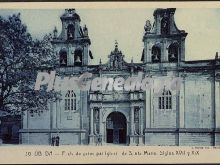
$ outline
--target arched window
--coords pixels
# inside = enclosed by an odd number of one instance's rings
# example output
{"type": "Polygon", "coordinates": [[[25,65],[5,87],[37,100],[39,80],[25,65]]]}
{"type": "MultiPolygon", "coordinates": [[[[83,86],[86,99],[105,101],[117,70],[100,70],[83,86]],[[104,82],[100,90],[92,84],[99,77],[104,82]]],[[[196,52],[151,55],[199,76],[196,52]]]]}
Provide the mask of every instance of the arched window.
{"type": "Polygon", "coordinates": [[[169,62],[177,62],[178,60],[178,45],[174,44],[171,44],[168,49],[168,56],[169,62]]]}
{"type": "Polygon", "coordinates": [[[76,95],[73,90],[69,90],[69,92],[68,90],[65,96],[65,111],[76,111],[76,95]]]}
{"type": "Polygon", "coordinates": [[[157,63],[161,61],[161,49],[157,46],[153,46],[152,49],[152,54],[151,58],[153,63],[157,63]]]}
{"type": "Polygon", "coordinates": [[[170,91],[169,90],[165,91],[167,90],[164,90],[161,96],[160,96],[158,101],[159,105],[159,109],[172,109],[172,95],[170,91]]]}
{"type": "Polygon", "coordinates": [[[161,21],[161,35],[165,35],[169,33],[169,19],[166,17],[164,17],[161,21]]]}
{"type": "Polygon", "coordinates": [[[77,66],[82,66],[82,50],[78,49],[76,51],[75,49],[74,56],[74,65],[77,66]]]}
{"type": "Polygon", "coordinates": [[[73,39],[74,39],[74,33],[75,29],[73,24],[69,24],[71,25],[68,25],[67,30],[67,39],[70,39],[68,40],[73,39]]]}
{"type": "Polygon", "coordinates": [[[67,66],[67,52],[65,50],[61,50],[60,53],[60,66],[67,66]]]}

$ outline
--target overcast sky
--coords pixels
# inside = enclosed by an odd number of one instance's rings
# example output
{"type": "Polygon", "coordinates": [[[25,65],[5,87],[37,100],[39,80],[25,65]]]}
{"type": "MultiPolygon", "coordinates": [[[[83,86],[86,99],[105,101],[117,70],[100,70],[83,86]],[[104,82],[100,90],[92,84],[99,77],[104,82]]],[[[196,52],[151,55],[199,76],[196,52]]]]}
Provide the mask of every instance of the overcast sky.
{"type": "MultiPolygon", "coordinates": [[[[153,13],[154,9],[146,9],[75,9],[81,18],[81,26],[87,25],[89,31],[89,35],[92,43],[91,48],[94,58],[93,64],[99,63],[98,62],[101,57],[105,63],[110,52],[110,51],[114,49],[114,43],[116,39],[119,44],[119,48],[125,56],[126,61],[130,62],[131,58],[134,57],[134,62],[140,62],[143,45],[142,39],[144,31],[144,25],[146,20],[149,19],[153,22],[153,13]]],[[[188,34],[186,41],[186,60],[213,59],[216,51],[220,51],[220,9],[183,9],[177,8],[175,16],[176,26],[181,30],[185,30],[188,34]]],[[[27,26],[29,31],[35,39],[36,38],[40,39],[47,33],[52,32],[56,25],[59,33],[61,30],[61,24],[60,17],[65,10],[48,10],[44,9],[40,10],[34,10],[1,10],[0,15],[5,16],[20,12],[22,20],[27,26]]]]}

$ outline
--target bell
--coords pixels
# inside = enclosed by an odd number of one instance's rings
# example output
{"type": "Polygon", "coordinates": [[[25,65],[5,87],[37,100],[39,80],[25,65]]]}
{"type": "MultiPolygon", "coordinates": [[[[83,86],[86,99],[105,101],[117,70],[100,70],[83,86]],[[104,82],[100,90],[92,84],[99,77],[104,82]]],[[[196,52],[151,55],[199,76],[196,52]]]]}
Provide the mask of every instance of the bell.
{"type": "Polygon", "coordinates": [[[79,55],[78,57],[77,55],[76,62],[81,62],[79,55]]]}
{"type": "Polygon", "coordinates": [[[70,39],[73,38],[73,37],[72,33],[69,33],[69,37],[70,39]]]}
{"type": "Polygon", "coordinates": [[[155,61],[158,61],[159,59],[157,55],[155,55],[154,58],[155,61]]]}
{"type": "Polygon", "coordinates": [[[66,64],[65,60],[63,59],[62,58],[61,64],[64,65],[66,64]]]}
{"type": "Polygon", "coordinates": [[[174,53],[171,53],[171,57],[169,57],[173,59],[176,58],[174,53]]]}

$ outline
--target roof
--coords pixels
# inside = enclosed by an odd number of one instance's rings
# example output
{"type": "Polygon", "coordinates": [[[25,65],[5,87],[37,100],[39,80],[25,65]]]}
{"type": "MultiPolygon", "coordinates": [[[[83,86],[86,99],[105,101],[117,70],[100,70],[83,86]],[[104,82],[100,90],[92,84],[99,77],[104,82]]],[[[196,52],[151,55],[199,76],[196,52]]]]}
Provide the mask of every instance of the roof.
{"type": "Polygon", "coordinates": [[[161,15],[162,13],[162,15],[170,13],[175,13],[176,8],[168,8],[164,9],[160,8],[158,8],[154,11],[153,15],[155,16],[159,14],[161,15]]]}
{"type": "Polygon", "coordinates": [[[65,9],[65,10],[64,14],[60,17],[62,19],[60,20],[69,19],[76,19],[80,21],[81,21],[80,17],[75,11],[75,9],[65,9]]]}

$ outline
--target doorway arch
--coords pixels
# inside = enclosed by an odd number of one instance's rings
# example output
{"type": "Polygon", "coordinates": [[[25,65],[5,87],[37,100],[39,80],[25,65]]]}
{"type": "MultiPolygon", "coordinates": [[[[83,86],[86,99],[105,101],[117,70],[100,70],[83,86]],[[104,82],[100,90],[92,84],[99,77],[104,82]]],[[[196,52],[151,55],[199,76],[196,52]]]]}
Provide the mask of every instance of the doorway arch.
{"type": "Polygon", "coordinates": [[[120,144],[124,144],[126,143],[127,131],[127,121],[125,115],[120,112],[113,112],[109,114],[106,119],[106,142],[109,143],[120,144]]]}

